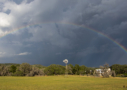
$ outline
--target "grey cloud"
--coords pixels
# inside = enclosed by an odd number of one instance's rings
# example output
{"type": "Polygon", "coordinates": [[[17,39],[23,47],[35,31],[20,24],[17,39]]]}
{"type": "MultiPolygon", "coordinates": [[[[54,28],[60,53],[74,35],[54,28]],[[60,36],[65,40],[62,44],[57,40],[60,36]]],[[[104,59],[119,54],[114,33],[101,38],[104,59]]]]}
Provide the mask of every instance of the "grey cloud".
{"type": "Polygon", "coordinates": [[[35,0],[13,0],[15,3],[19,5],[24,1],[27,3],[30,3],[35,0]]]}
{"type": "Polygon", "coordinates": [[[28,25],[32,23],[38,23],[40,24],[30,26],[28,27],[13,33],[6,36],[2,39],[0,39],[1,44],[0,45],[3,48],[0,48],[1,52],[11,53],[12,51],[11,60],[7,58],[0,57],[7,62],[28,62],[32,64],[39,63],[46,65],[53,64],[53,63],[58,64],[63,64],[62,59],[63,61],[66,57],[69,61],[69,63],[76,64],[76,63],[81,64],[85,64],[89,66],[98,66],[103,63],[108,62],[112,64],[121,60],[125,62],[126,55],[124,51],[120,49],[120,47],[104,36],[85,28],[70,24],[68,23],[74,23],[78,25],[86,25],[100,32],[102,32],[123,45],[123,46],[127,47],[126,38],[127,38],[126,34],[127,10],[126,0],[107,0],[109,1],[103,0],[65,0],[30,0],[20,1],[16,0],[12,2],[5,2],[4,5],[6,7],[0,7],[3,12],[2,14],[7,17],[5,21],[10,23],[7,25],[6,23],[2,26],[0,28],[3,32],[7,31],[28,25]],[[20,52],[31,52],[31,54],[20,56],[24,53],[18,53],[20,52]],[[21,54],[16,56],[17,53],[21,54]],[[58,23],[62,21],[64,23],[58,23]]]}

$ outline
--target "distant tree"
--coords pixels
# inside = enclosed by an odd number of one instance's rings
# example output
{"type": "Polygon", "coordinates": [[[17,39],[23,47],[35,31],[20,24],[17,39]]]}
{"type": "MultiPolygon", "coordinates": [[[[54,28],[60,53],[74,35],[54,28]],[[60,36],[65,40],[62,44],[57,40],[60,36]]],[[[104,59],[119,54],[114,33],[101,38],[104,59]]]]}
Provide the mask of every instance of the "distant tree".
{"type": "Polygon", "coordinates": [[[73,72],[74,66],[72,64],[68,64],[68,74],[75,74],[73,72]]]}
{"type": "Polygon", "coordinates": [[[32,71],[32,66],[30,64],[26,63],[22,63],[19,68],[19,71],[23,72],[24,76],[30,73],[31,69],[32,71]]]}
{"type": "Polygon", "coordinates": [[[123,74],[127,73],[127,65],[122,65],[122,69],[121,67],[122,71],[123,74]]]}
{"type": "Polygon", "coordinates": [[[31,76],[40,75],[44,75],[44,69],[40,68],[38,68],[35,66],[33,66],[31,71],[29,71],[31,72],[27,74],[27,76],[31,76]]]}
{"type": "Polygon", "coordinates": [[[87,67],[83,65],[81,65],[80,68],[82,70],[86,70],[87,67]]]}
{"type": "Polygon", "coordinates": [[[45,75],[44,71],[44,67],[43,69],[39,69],[39,75],[45,75]]]}
{"type": "Polygon", "coordinates": [[[68,64],[68,66],[70,66],[73,70],[74,66],[72,64],[68,64]]]}
{"type": "Polygon", "coordinates": [[[90,74],[93,75],[95,68],[90,67],[86,67],[86,71],[85,69],[86,73],[86,74],[90,74]]]}
{"type": "Polygon", "coordinates": [[[28,76],[32,76],[39,75],[39,68],[38,68],[34,66],[33,66],[31,71],[29,71],[31,72],[26,75],[28,76]]]}
{"type": "Polygon", "coordinates": [[[121,74],[121,65],[117,64],[112,65],[110,68],[112,69],[110,70],[114,70],[116,74],[121,74]]]}
{"type": "Polygon", "coordinates": [[[116,74],[123,74],[122,77],[126,72],[127,74],[127,65],[123,65],[115,64],[110,67],[114,72],[115,70],[116,74]]]}
{"type": "Polygon", "coordinates": [[[47,75],[58,75],[66,73],[65,72],[65,67],[61,65],[57,65],[53,64],[45,68],[44,73],[47,75]]]}
{"type": "Polygon", "coordinates": [[[17,68],[15,65],[11,65],[10,70],[10,72],[15,73],[17,68]]]}
{"type": "Polygon", "coordinates": [[[74,74],[79,75],[80,66],[77,64],[75,64],[73,71],[74,74]]]}
{"type": "Polygon", "coordinates": [[[68,67],[67,65],[68,74],[72,75],[73,74],[72,70],[74,69],[70,68],[72,67],[68,65],[68,67]]]}
{"type": "Polygon", "coordinates": [[[87,68],[87,67],[83,65],[81,66],[80,67],[79,74],[85,74],[85,72],[87,68]]]}
{"type": "Polygon", "coordinates": [[[17,71],[13,74],[11,75],[16,76],[24,76],[24,72],[19,70],[19,66],[16,70],[17,71]]]}
{"type": "MultiPolygon", "coordinates": [[[[61,75],[65,74],[65,66],[59,65],[58,64],[58,68],[60,69],[59,75],[61,75]]],[[[67,67],[69,70],[71,69],[67,67]]]]}
{"type": "Polygon", "coordinates": [[[1,65],[0,68],[0,76],[8,76],[9,75],[10,77],[11,73],[9,71],[9,66],[1,65]]]}
{"type": "Polygon", "coordinates": [[[116,77],[116,75],[115,71],[112,71],[112,76],[115,77],[116,77]]]}
{"type": "Polygon", "coordinates": [[[36,67],[39,68],[45,68],[47,67],[39,64],[34,64],[36,65],[31,65],[36,67]]]}

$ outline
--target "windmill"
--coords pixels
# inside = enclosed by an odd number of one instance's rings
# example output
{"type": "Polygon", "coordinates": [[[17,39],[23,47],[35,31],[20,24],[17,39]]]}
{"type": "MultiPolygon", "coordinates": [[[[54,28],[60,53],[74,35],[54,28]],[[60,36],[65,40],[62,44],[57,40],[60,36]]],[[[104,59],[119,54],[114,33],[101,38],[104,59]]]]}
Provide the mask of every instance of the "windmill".
{"type": "Polygon", "coordinates": [[[68,74],[67,67],[68,60],[66,59],[62,61],[66,64],[65,76],[69,75],[68,74]]]}

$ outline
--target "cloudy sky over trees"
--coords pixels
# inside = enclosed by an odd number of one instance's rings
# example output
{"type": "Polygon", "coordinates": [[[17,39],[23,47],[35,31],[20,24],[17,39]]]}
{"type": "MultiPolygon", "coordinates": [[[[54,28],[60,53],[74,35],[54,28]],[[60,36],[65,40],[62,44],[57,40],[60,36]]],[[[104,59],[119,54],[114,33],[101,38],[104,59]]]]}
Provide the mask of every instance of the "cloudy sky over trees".
{"type": "Polygon", "coordinates": [[[102,65],[107,62],[110,65],[117,63],[122,64],[127,64],[127,54],[126,50],[127,46],[127,0],[0,0],[0,63],[21,63],[26,62],[32,64],[40,64],[44,65],[57,64],[64,64],[62,61],[67,58],[71,64],[76,64],[90,66],[98,66],[102,65]]]}

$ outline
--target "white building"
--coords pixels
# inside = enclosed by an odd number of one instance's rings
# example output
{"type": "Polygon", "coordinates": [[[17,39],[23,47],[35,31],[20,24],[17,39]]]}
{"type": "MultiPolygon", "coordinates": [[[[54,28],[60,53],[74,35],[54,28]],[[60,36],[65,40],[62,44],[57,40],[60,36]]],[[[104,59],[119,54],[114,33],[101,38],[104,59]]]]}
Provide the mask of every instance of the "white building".
{"type": "MultiPolygon", "coordinates": [[[[94,74],[97,76],[102,76],[103,72],[104,74],[104,69],[95,69],[94,74]]],[[[110,72],[112,70],[109,68],[105,70],[107,71],[105,72],[110,72]]]]}

